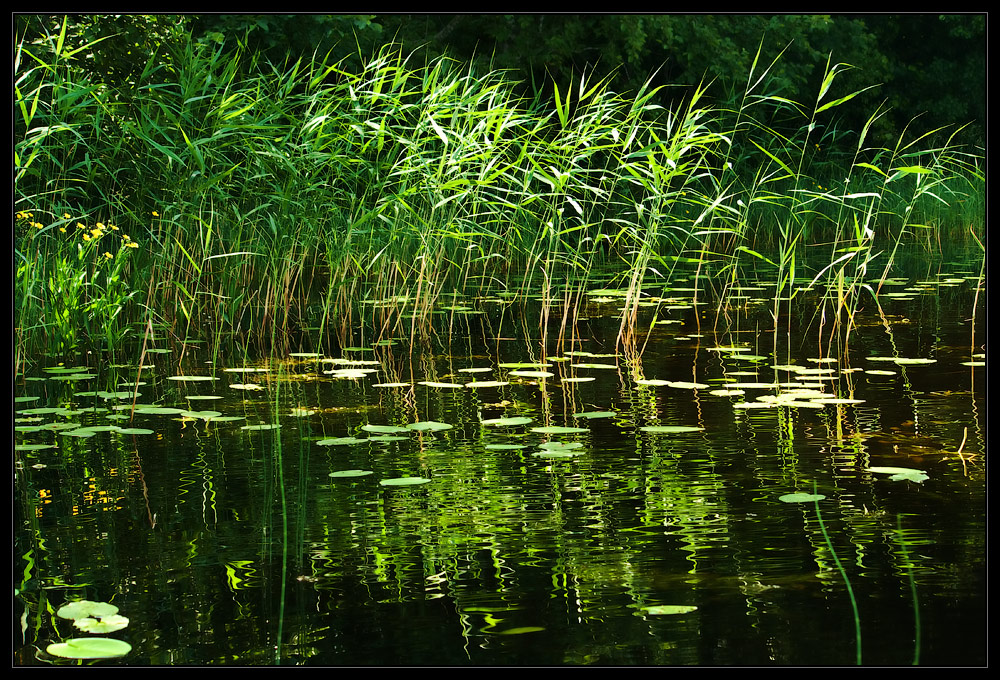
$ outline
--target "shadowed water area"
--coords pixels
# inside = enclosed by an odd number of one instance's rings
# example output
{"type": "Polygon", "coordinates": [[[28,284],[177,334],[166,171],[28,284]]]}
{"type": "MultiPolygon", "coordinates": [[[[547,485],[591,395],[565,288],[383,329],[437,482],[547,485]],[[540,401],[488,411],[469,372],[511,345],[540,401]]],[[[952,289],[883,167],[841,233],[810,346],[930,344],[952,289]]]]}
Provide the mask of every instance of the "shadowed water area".
{"type": "Polygon", "coordinates": [[[772,283],[721,292],[701,287],[696,278],[648,291],[634,345],[619,345],[621,291],[594,288],[581,297],[580,317],[560,332],[564,308],[552,300],[543,337],[539,299],[523,306],[493,293],[437,300],[432,333],[412,342],[405,317],[389,339],[359,329],[354,345],[313,354],[308,328],[300,351],[277,357],[248,355],[207,343],[186,345],[165,335],[116,364],[88,355],[72,360],[45,359],[15,382],[15,662],[52,663],[47,644],[84,634],[53,612],[70,600],[113,603],[129,625],[104,635],[130,643],[131,654],[102,664],[267,665],[844,665],[856,663],[855,599],[865,665],[979,665],[985,663],[985,338],[973,334],[973,318],[984,309],[978,271],[950,266],[887,281],[878,304],[860,298],[851,330],[817,288],[775,307],[772,283]],[[795,493],[822,495],[817,501],[783,497],[795,493]]]}

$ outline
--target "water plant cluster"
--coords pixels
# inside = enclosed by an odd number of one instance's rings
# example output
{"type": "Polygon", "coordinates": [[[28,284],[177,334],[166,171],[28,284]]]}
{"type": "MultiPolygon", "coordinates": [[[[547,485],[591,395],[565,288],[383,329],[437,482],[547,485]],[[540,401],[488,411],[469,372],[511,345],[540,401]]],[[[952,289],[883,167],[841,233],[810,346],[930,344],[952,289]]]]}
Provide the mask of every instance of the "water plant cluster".
{"type": "Polygon", "coordinates": [[[573,318],[594,271],[611,270],[623,292],[620,340],[634,339],[644,286],[664,280],[679,262],[706,268],[724,290],[738,286],[748,269],[767,273],[777,298],[796,294],[791,282],[804,275],[834,287],[831,317],[848,321],[860,295],[877,295],[899,248],[916,241],[935,249],[943,238],[976,244],[981,233],[984,177],[979,154],[952,144],[952,131],[906,131],[893,148],[872,148],[864,130],[839,130],[834,115],[859,92],[838,92],[838,76],[850,66],[830,61],[814,102],[794,102],[769,91],[769,58],[758,52],[742,98],[730,106],[709,102],[700,86],[666,105],[667,88],[649,83],[635,93],[615,93],[610,79],[553,83],[553,96],[521,97],[502,71],[482,73],[443,58],[419,65],[390,45],[353,68],[326,55],[277,64],[245,51],[232,57],[213,45],[187,42],[168,60],[152,59],[133,82],[113,88],[77,65],[93,45],[67,46],[64,31],[15,48],[15,364],[42,350],[60,352],[90,346],[114,351],[128,338],[149,337],[154,324],[181,339],[224,335],[285,348],[291,338],[308,338],[313,349],[351,344],[361,300],[384,301],[363,308],[378,337],[424,332],[429,314],[447,304],[452,292],[501,291],[515,298],[540,294],[544,329],[554,308],[573,318]]]}

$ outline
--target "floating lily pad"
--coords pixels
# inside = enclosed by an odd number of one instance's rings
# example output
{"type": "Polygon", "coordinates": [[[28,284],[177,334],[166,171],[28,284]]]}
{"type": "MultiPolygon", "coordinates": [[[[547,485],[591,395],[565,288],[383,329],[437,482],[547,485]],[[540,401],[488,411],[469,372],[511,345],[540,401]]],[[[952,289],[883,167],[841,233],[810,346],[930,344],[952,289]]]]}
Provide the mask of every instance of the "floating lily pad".
{"type": "Polygon", "coordinates": [[[117,430],[117,434],[136,435],[148,435],[153,434],[156,432],[153,430],[142,428],[121,428],[117,430]]]}
{"type": "Polygon", "coordinates": [[[56,613],[60,618],[71,619],[78,619],[88,617],[94,617],[101,618],[117,614],[119,610],[118,607],[109,603],[84,600],[80,600],[65,604],[58,609],[56,613]]]}
{"type": "Polygon", "coordinates": [[[169,376],[167,379],[169,380],[187,382],[210,381],[216,381],[218,378],[210,376],[186,375],[178,375],[176,376],[169,376]]]}
{"type": "Polygon", "coordinates": [[[231,384],[228,386],[232,389],[250,391],[258,391],[266,389],[259,384],[247,383],[243,383],[241,384],[231,384]]]}
{"type": "Polygon", "coordinates": [[[374,384],[371,386],[380,388],[399,387],[410,387],[411,385],[410,383],[398,382],[391,382],[387,383],[382,383],[374,384]]]}
{"type": "Polygon", "coordinates": [[[48,449],[53,448],[57,448],[56,444],[19,444],[14,447],[14,451],[35,451],[48,449]]]}
{"type": "Polygon", "coordinates": [[[82,631],[92,633],[108,633],[123,629],[129,625],[129,618],[116,614],[109,616],[100,618],[100,619],[89,617],[74,619],[74,625],[82,631]]]}
{"type": "Polygon", "coordinates": [[[595,381],[597,378],[587,376],[589,377],[571,377],[563,378],[562,383],[571,383],[588,382],[595,381]]]}
{"type": "Polygon", "coordinates": [[[542,370],[526,370],[517,369],[509,371],[509,375],[520,377],[537,378],[542,378],[553,377],[555,374],[551,372],[542,370]]]}
{"type": "Polygon", "coordinates": [[[330,438],[317,441],[316,444],[320,446],[330,446],[349,445],[366,442],[366,439],[358,438],[350,436],[345,437],[330,438]]]}
{"type": "Polygon", "coordinates": [[[329,473],[329,477],[336,478],[346,478],[366,476],[374,473],[370,470],[352,469],[349,470],[343,470],[329,473]]]}
{"type": "Polygon", "coordinates": [[[419,421],[405,426],[405,429],[417,431],[439,431],[453,429],[452,425],[445,423],[433,421],[419,421]]]}
{"type": "Polygon", "coordinates": [[[667,385],[674,388],[685,389],[704,389],[709,387],[709,385],[700,383],[679,381],[668,381],[667,385]]]}
{"type": "Polygon", "coordinates": [[[258,424],[256,425],[246,425],[241,427],[242,430],[251,430],[256,431],[277,429],[281,426],[278,424],[258,424]]]}
{"type": "Polygon", "coordinates": [[[866,469],[871,472],[885,474],[890,474],[890,481],[911,481],[917,483],[921,483],[930,477],[924,471],[915,469],[899,467],[870,467],[866,469]]]}
{"type": "Polygon", "coordinates": [[[135,413],[144,414],[174,415],[183,413],[185,409],[170,407],[145,406],[135,408],[135,413]]]}
{"type": "Polygon", "coordinates": [[[361,429],[368,432],[387,434],[408,432],[406,427],[390,425],[378,425],[367,424],[361,427],[361,429]]]}
{"type": "Polygon", "coordinates": [[[479,388],[502,387],[510,384],[509,382],[503,381],[475,381],[464,384],[466,388],[479,388]]]}
{"type": "Polygon", "coordinates": [[[573,415],[574,418],[579,418],[592,419],[613,417],[617,415],[617,413],[613,411],[592,411],[588,412],[581,412],[573,415]]]}
{"type": "Polygon", "coordinates": [[[205,420],[210,420],[218,417],[222,415],[222,413],[217,411],[211,410],[196,411],[186,410],[179,413],[182,417],[205,420]]]}
{"type": "Polygon", "coordinates": [[[466,386],[464,384],[444,382],[426,381],[419,381],[418,384],[430,387],[441,388],[462,388],[466,386]]]}
{"type": "Polygon", "coordinates": [[[505,418],[487,419],[481,421],[483,425],[508,426],[514,426],[527,424],[533,422],[533,418],[527,417],[509,417],[505,418]]]}
{"type": "Polygon", "coordinates": [[[582,433],[589,432],[589,430],[585,428],[560,426],[546,426],[542,427],[532,428],[531,431],[544,434],[559,434],[582,433]]]}
{"type": "Polygon", "coordinates": [[[655,379],[637,379],[635,384],[646,386],[665,386],[670,384],[670,381],[655,379]]]}
{"type": "Polygon", "coordinates": [[[643,612],[650,615],[678,615],[692,612],[697,610],[698,606],[686,605],[655,605],[641,608],[643,612]]]}
{"type": "Polygon", "coordinates": [[[539,448],[552,451],[564,451],[582,448],[584,445],[579,442],[571,442],[552,441],[539,444],[539,448]]]}
{"type": "Polygon", "coordinates": [[[545,458],[571,458],[582,454],[582,451],[551,451],[543,450],[530,454],[534,457],[545,458]]]}
{"type": "Polygon", "coordinates": [[[527,445],[521,444],[490,444],[485,446],[485,449],[490,450],[520,450],[528,447],[527,445]]]}
{"type": "Polygon", "coordinates": [[[572,364],[572,368],[597,369],[616,369],[619,367],[615,364],[593,363],[582,363],[578,364],[572,364]]]}
{"type": "Polygon", "coordinates": [[[822,494],[797,493],[781,495],[778,499],[779,501],[787,503],[794,503],[811,502],[825,499],[827,497],[822,494]]]}
{"type": "Polygon", "coordinates": [[[706,428],[694,426],[645,426],[638,429],[645,432],[661,434],[674,434],[702,431],[706,428]]]}
{"type": "Polygon", "coordinates": [[[431,481],[430,479],[421,477],[403,477],[401,478],[396,478],[381,480],[379,485],[388,486],[396,486],[417,485],[426,483],[431,481]]]}
{"type": "Polygon", "coordinates": [[[45,649],[49,654],[63,658],[82,659],[115,658],[127,655],[132,649],[131,645],[123,641],[110,638],[73,638],[64,642],[51,644],[45,649]]]}

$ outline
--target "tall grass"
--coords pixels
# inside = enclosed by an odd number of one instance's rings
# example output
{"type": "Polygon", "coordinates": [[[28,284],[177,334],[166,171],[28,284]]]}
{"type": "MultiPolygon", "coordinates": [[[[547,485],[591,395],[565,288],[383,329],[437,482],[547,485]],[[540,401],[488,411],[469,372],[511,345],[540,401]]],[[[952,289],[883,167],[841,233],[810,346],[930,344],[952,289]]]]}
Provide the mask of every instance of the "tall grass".
{"type": "Polygon", "coordinates": [[[16,240],[17,345],[66,349],[80,344],[79,325],[112,329],[105,344],[120,343],[128,323],[157,314],[179,338],[232,332],[248,343],[301,337],[310,304],[322,311],[308,343],[348,343],[360,322],[358,300],[383,301],[363,307],[366,322],[381,333],[418,335],[425,330],[442,293],[499,284],[522,297],[541,295],[543,352],[553,304],[558,305],[560,334],[570,326],[594,268],[613,266],[626,293],[620,340],[635,344],[643,288],[665,276],[678,257],[722,260],[731,284],[745,265],[775,267],[776,298],[795,281],[806,244],[824,242],[830,253],[815,279],[840,283],[840,305],[847,308],[880,253],[885,272],[901,242],[917,233],[940,233],[941,208],[982,195],[980,161],[946,143],[936,148],[919,147],[926,134],[888,149],[869,150],[860,131],[854,158],[844,165],[824,160],[817,149],[837,136],[821,118],[853,97],[829,94],[844,64],[828,67],[815,105],[810,109],[766,91],[768,69],[752,71],[746,92],[735,108],[711,107],[701,87],[669,110],[658,104],[664,90],[648,85],[630,96],[614,93],[607,80],[554,83],[553,97],[522,98],[503,72],[478,73],[445,58],[415,65],[394,46],[384,47],[355,72],[327,55],[279,64],[201,44],[187,44],[168,68],[151,60],[135,87],[110,88],[73,67],[87,47],[70,49],[59,34],[33,44],[16,44],[15,198],[17,210],[34,217],[16,240]],[[98,222],[114,222],[130,239],[128,270],[121,267],[115,290],[95,282],[93,267],[69,256],[81,246],[79,234],[58,229],[76,221],[91,229],[98,222]],[[803,117],[799,132],[790,136],[772,120],[803,117]],[[64,320],[68,308],[80,318],[64,320]]]}

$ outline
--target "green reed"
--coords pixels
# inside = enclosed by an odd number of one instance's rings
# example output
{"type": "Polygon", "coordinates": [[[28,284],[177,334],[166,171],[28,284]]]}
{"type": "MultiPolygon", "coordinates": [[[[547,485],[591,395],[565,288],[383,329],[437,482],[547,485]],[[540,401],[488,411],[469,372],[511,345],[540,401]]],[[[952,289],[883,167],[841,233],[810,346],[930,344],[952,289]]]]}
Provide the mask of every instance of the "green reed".
{"type": "MultiPolygon", "coordinates": [[[[273,327],[287,336],[300,331],[311,303],[322,309],[318,341],[348,342],[358,301],[405,297],[410,304],[368,305],[366,321],[386,333],[422,334],[442,293],[499,282],[521,297],[539,292],[546,301],[539,321],[544,335],[556,303],[562,328],[569,327],[594,266],[612,266],[627,292],[619,340],[632,344],[639,329],[638,304],[648,284],[665,278],[679,257],[721,264],[725,280],[734,286],[747,265],[773,268],[775,299],[793,291],[808,246],[823,242],[830,251],[814,282],[837,286],[836,315],[849,321],[873,263],[887,271],[901,243],[939,233],[953,204],[975,216],[984,184],[979,157],[945,143],[927,148],[928,134],[881,151],[868,148],[865,128],[857,137],[853,159],[827,160],[821,148],[843,146],[830,114],[860,92],[833,95],[843,64],[828,65],[816,102],[808,108],[767,91],[770,67],[758,69],[759,53],[741,98],[732,108],[713,106],[700,86],[671,109],[657,103],[666,91],[649,83],[629,96],[612,91],[609,80],[554,83],[552,97],[523,98],[502,71],[480,73],[446,58],[416,65],[395,46],[385,46],[354,71],[327,54],[287,63],[264,62],[255,54],[191,42],[173,56],[171,69],[151,60],[136,85],[111,88],[73,67],[78,54],[53,35],[37,44],[15,46],[15,205],[44,219],[43,231],[61,227],[61,214],[88,224],[114,221],[139,247],[122,279],[134,292],[153,280],[147,302],[179,338],[228,332],[265,344],[273,327]]],[[[38,293],[45,278],[38,270],[59,261],[61,245],[17,238],[17,331],[23,344],[52,343],[39,329],[57,324],[56,302],[38,293]]],[[[93,324],[114,315],[126,322],[142,318],[145,308],[110,290],[111,279],[77,293],[93,324]],[[94,306],[95,295],[112,301],[94,306]]],[[[66,260],[62,277],[69,282],[83,264],[66,260]]]]}

